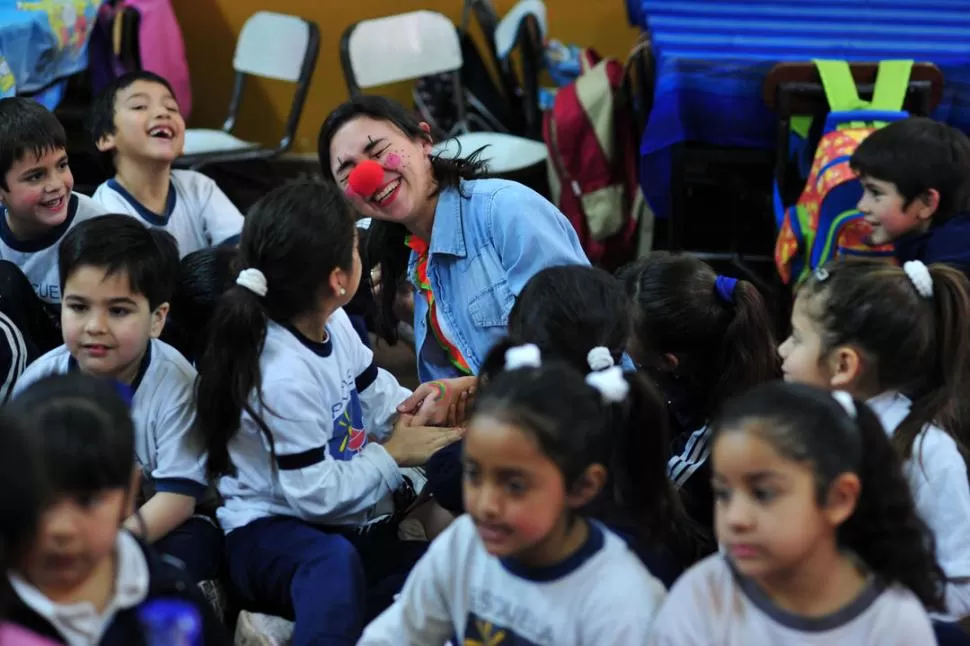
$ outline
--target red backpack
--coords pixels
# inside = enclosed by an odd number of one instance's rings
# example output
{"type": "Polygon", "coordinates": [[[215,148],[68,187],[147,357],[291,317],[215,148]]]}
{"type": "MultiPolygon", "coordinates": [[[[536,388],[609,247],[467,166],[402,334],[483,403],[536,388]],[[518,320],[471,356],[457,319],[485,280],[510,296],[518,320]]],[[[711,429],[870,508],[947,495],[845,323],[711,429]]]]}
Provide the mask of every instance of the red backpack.
{"type": "Polygon", "coordinates": [[[575,81],[558,90],[552,109],[544,114],[543,136],[549,152],[549,174],[551,199],[571,222],[590,261],[608,270],[615,269],[649,250],[652,244],[653,215],[647,206],[640,189],[637,170],[638,140],[629,104],[622,97],[626,71],[622,63],[614,59],[602,59],[594,50],[586,49],[581,56],[581,74],[575,81]]]}

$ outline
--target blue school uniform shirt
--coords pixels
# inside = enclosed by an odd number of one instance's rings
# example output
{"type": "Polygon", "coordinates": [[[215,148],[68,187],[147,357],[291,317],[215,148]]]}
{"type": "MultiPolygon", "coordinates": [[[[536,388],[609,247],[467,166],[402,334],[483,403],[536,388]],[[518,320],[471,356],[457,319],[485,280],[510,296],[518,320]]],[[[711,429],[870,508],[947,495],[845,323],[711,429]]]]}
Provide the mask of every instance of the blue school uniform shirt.
{"type": "Polygon", "coordinates": [[[413,569],[398,599],[365,629],[359,646],[408,646],[412,644],[442,644],[455,635],[455,644],[499,644],[512,646],[621,645],[648,645],[653,619],[665,595],[663,585],[648,573],[622,540],[594,521],[589,521],[589,538],[575,553],[558,563],[544,567],[527,567],[513,558],[501,559],[487,553],[472,520],[466,515],[455,520],[433,543],[413,569]]]}
{"type": "MultiPolygon", "coordinates": [[[[138,373],[129,390],[119,384],[119,392],[130,401],[131,413],[135,428],[135,458],[148,479],[149,491],[175,493],[191,496],[199,500],[205,496],[207,486],[205,454],[193,439],[192,430],[195,421],[194,390],[196,371],[178,351],[160,340],[151,339],[138,373]]],[[[63,344],[42,356],[29,366],[15,386],[15,395],[43,377],[55,374],[64,374],[77,369],[77,363],[63,344]]]]}
{"type": "Polygon", "coordinates": [[[935,263],[945,263],[957,268],[970,278],[970,214],[960,213],[920,234],[905,236],[895,242],[895,255],[900,264],[917,259],[927,265],[935,263]]]}
{"type": "Polygon", "coordinates": [[[327,339],[321,343],[306,338],[294,328],[270,321],[260,359],[262,382],[262,404],[253,392],[249,403],[260,414],[272,437],[272,446],[255,420],[244,411],[239,428],[227,446],[237,474],[220,478],[218,488],[225,501],[217,513],[221,526],[228,533],[260,518],[279,515],[294,517],[316,524],[355,527],[378,521],[394,511],[393,493],[403,484],[403,474],[395,461],[377,441],[389,436],[398,405],[411,394],[391,374],[375,366],[371,350],[364,346],[345,312],[339,308],[327,322],[327,339]]]}
{"type": "Polygon", "coordinates": [[[173,170],[165,210],[160,214],[152,212],[143,205],[114,179],[109,180],[98,187],[92,198],[113,212],[126,214],[139,218],[146,226],[165,229],[176,239],[181,257],[198,250],[220,245],[237,243],[242,229],[243,217],[237,208],[211,178],[192,170],[173,170]]]}
{"type": "MultiPolygon", "coordinates": [[[[533,190],[515,182],[497,179],[461,181],[460,187],[443,189],[438,198],[429,249],[427,276],[434,298],[440,327],[476,375],[490,348],[505,334],[508,316],[516,297],[531,277],[546,267],[589,263],[575,231],[564,215],[552,204],[533,190]]],[[[415,294],[414,325],[420,381],[461,376],[429,329],[427,299],[415,294]]],[[[419,255],[412,250],[407,273],[414,287],[418,289],[416,270],[419,255]]]]}

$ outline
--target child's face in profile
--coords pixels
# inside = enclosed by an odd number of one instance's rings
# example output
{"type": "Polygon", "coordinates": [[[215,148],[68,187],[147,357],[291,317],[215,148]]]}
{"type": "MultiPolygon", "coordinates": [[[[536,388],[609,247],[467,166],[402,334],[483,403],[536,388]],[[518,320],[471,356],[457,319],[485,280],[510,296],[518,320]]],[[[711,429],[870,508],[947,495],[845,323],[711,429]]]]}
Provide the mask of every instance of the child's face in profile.
{"type": "Polygon", "coordinates": [[[137,375],[150,339],[158,337],[163,329],[168,309],[167,302],[152,312],[146,296],[132,292],[127,275],[122,271],[108,276],[103,268],[92,266],[80,266],[66,279],[62,299],[61,320],[65,344],[83,372],[131,384],[137,375]]]}
{"type": "Polygon", "coordinates": [[[783,457],[756,433],[746,428],[733,428],[722,431],[713,447],[713,487],[715,499],[715,527],[718,540],[739,572],[756,580],[769,580],[773,575],[790,574],[796,566],[806,561],[826,536],[830,547],[834,541],[834,533],[817,502],[814,475],[807,465],[783,457]]]}
{"type": "MultiPolygon", "coordinates": [[[[112,557],[120,524],[131,512],[127,489],[115,488],[77,495],[61,494],[42,511],[37,533],[20,567],[23,576],[54,602],[69,603],[83,600],[93,593],[84,585],[102,572],[106,577],[112,576],[112,557]]],[[[108,586],[113,585],[113,579],[109,579],[108,586]]]]}
{"type": "Polygon", "coordinates": [[[14,234],[27,238],[36,237],[63,223],[66,219],[74,181],[68,162],[67,152],[63,149],[50,149],[37,156],[34,151],[27,151],[21,159],[14,162],[5,177],[6,189],[0,186],[0,199],[6,208],[9,225],[14,234]]]}
{"type": "Polygon", "coordinates": [[[815,322],[806,310],[808,303],[806,297],[800,296],[796,298],[791,317],[791,334],[779,347],[779,354],[783,362],[782,367],[784,380],[793,383],[803,383],[831,389],[831,377],[822,356],[822,339],[815,322]]]}
{"type": "Polygon", "coordinates": [[[554,549],[566,534],[566,492],[563,476],[558,468],[540,449],[536,441],[518,428],[485,415],[479,415],[472,418],[464,443],[464,495],[465,507],[475,524],[485,549],[495,557],[515,557],[528,565],[546,565],[560,560],[554,549]]]}
{"type": "Polygon", "coordinates": [[[118,92],[114,102],[114,120],[115,132],[102,138],[97,144],[100,151],[114,150],[123,156],[137,158],[143,161],[173,162],[182,152],[184,142],[185,122],[175,98],[163,84],[140,79],[118,92]]]}
{"type": "Polygon", "coordinates": [[[857,205],[866,222],[872,227],[872,231],[866,242],[871,245],[882,245],[892,242],[909,233],[925,231],[928,227],[934,209],[928,209],[927,203],[920,199],[915,199],[906,207],[904,197],[898,192],[896,184],[861,175],[860,180],[863,187],[863,195],[857,205]]]}

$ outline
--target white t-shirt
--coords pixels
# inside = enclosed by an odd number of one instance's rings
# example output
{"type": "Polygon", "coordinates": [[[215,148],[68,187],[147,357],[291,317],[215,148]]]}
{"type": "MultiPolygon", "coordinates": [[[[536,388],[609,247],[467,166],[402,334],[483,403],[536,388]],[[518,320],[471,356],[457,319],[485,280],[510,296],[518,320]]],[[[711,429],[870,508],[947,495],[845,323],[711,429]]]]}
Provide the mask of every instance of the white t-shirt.
{"type": "Polygon", "coordinates": [[[243,226],[243,216],[235,206],[212,179],[198,172],[189,170],[172,170],[170,187],[165,212],[160,215],[147,209],[114,179],[109,180],[99,186],[93,197],[111,212],[128,214],[137,217],[150,227],[161,228],[169,232],[177,241],[181,258],[197,250],[237,242],[243,226]]]}
{"type": "Polygon", "coordinates": [[[65,221],[40,238],[28,241],[22,241],[14,238],[8,226],[5,211],[0,207],[0,260],[6,260],[19,267],[33,287],[39,298],[48,303],[59,304],[61,299],[58,271],[58,244],[67,232],[78,223],[106,213],[104,208],[85,195],[73,193],[68,203],[68,213],[65,221]]]}
{"type": "MultiPolygon", "coordinates": [[[[373,365],[373,354],[361,341],[344,310],[338,309],[327,323],[328,339],[322,343],[312,342],[290,327],[270,322],[260,360],[263,402],[262,419],[271,431],[275,447],[276,469],[272,466],[270,444],[248,413],[243,413],[240,427],[229,443],[229,454],[238,474],[221,478],[217,486],[225,501],[217,513],[220,523],[227,533],[260,518],[276,515],[290,516],[325,525],[362,526],[381,519],[394,510],[393,493],[403,482],[402,470],[379,443],[369,441],[369,436],[381,440],[389,434],[397,406],[411,394],[389,373],[373,365]]],[[[260,411],[255,393],[251,398],[252,407],[260,411]]]]}
{"type": "Polygon", "coordinates": [[[650,646],[828,646],[833,645],[870,646],[911,646],[936,644],[935,636],[929,619],[919,600],[908,589],[897,586],[882,588],[872,579],[855,600],[845,607],[827,616],[808,618],[793,614],[776,606],[766,594],[751,581],[735,574],[724,555],[714,554],[692,567],[673,586],[654,623],[650,646]]]}
{"type": "Polygon", "coordinates": [[[24,604],[50,623],[69,646],[89,646],[99,642],[119,611],[135,607],[144,601],[148,594],[150,573],[144,553],[136,540],[127,531],[118,531],[116,543],[117,564],[113,596],[103,611],[99,614],[92,603],[84,601],[72,604],[59,604],[50,600],[38,589],[14,572],[8,574],[12,588],[24,604]]]}
{"type": "MultiPolygon", "coordinates": [[[[912,457],[904,466],[917,511],[934,535],[936,542],[937,558],[948,579],[963,579],[963,582],[948,584],[947,597],[948,611],[956,619],[970,615],[970,483],[966,465],[954,440],[945,431],[934,425],[926,425],[914,443],[912,457]]],[[[911,401],[903,395],[895,392],[887,392],[867,401],[890,436],[910,412],[911,401]]]]}
{"type": "MultiPolygon", "coordinates": [[[[200,499],[205,495],[207,484],[205,472],[206,460],[201,447],[191,436],[195,415],[193,399],[196,371],[178,351],[160,340],[152,339],[138,375],[132,385],[131,412],[136,432],[135,443],[136,458],[155,492],[165,491],[187,495],[200,499]]],[[[53,374],[64,374],[78,367],[66,347],[62,345],[42,356],[27,368],[16,387],[16,393],[43,377],[53,374]]]]}
{"type": "Polygon", "coordinates": [[[367,646],[404,645],[441,646],[457,635],[457,644],[508,644],[520,646],[566,646],[645,645],[655,615],[665,594],[663,585],[649,573],[621,539],[596,522],[590,522],[590,536],[583,548],[560,564],[534,570],[507,559],[499,559],[487,553],[468,514],[456,519],[433,543],[411,573],[398,600],[366,628],[359,644],[367,646]]]}

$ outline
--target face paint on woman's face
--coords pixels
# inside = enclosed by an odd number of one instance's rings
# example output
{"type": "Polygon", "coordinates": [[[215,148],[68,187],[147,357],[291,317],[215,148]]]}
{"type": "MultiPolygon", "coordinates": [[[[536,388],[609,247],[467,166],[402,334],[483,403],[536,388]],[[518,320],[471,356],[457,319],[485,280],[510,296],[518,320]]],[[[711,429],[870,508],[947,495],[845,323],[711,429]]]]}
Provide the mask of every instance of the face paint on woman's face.
{"type": "Polygon", "coordinates": [[[359,163],[370,158],[383,166],[384,174],[373,193],[364,196],[351,191],[350,198],[362,216],[404,223],[410,221],[426,204],[432,192],[433,182],[430,163],[431,142],[427,139],[411,139],[390,122],[365,116],[361,116],[347,122],[336,131],[330,143],[331,172],[338,184],[346,190],[349,176],[359,163]]]}

